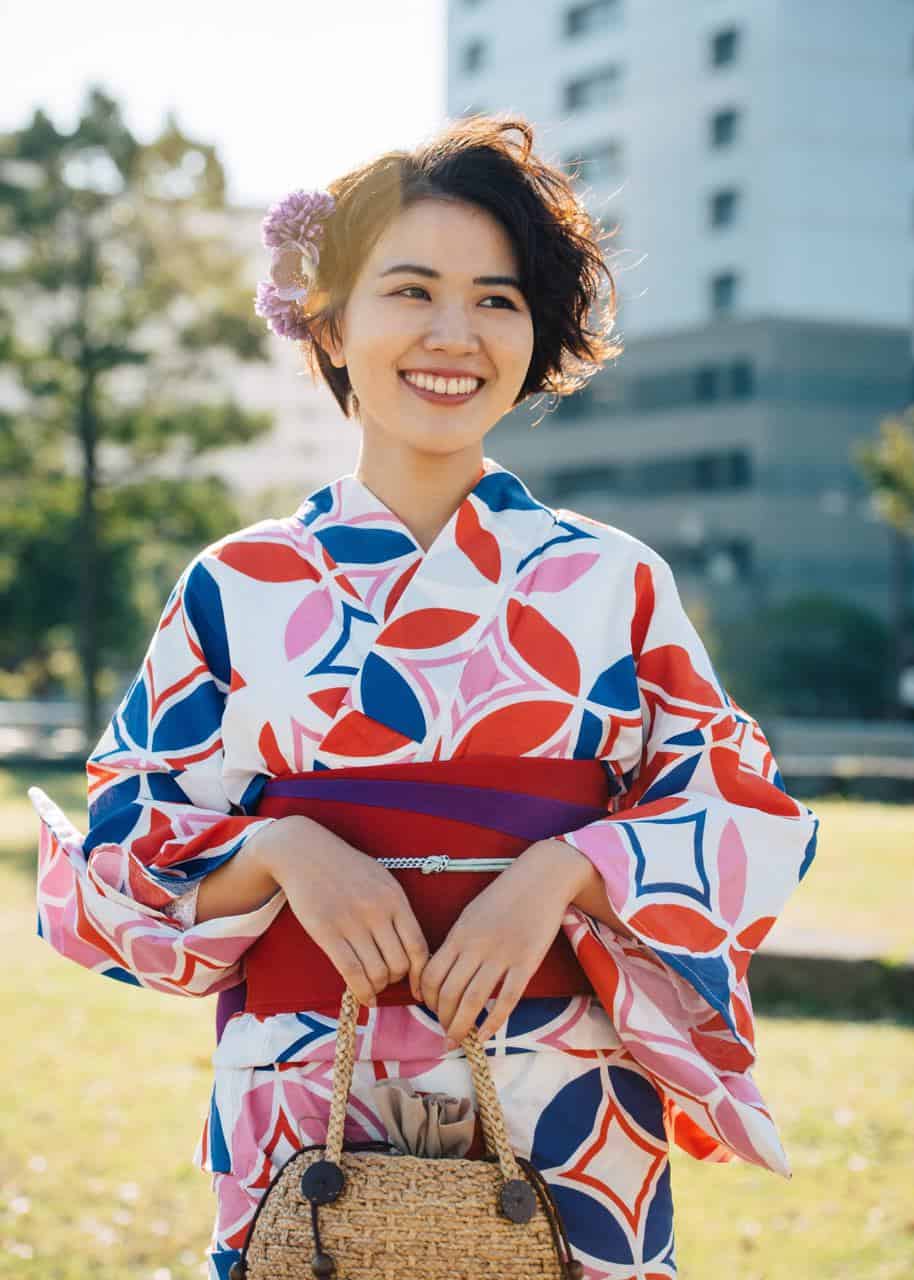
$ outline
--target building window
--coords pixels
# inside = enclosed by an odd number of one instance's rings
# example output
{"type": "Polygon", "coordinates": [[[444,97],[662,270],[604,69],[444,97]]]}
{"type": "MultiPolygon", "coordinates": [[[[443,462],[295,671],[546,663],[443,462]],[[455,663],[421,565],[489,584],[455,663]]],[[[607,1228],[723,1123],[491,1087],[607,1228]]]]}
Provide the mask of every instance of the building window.
{"type": "Polygon", "coordinates": [[[621,18],[621,0],[590,0],[586,3],[579,3],[572,6],[565,12],[564,29],[565,35],[571,37],[598,33],[607,30],[621,18]]]}
{"type": "Polygon", "coordinates": [[[717,315],[729,313],[735,310],[737,299],[738,278],[734,272],[725,272],[714,276],[711,281],[711,305],[713,314],[717,315]]]}
{"type": "Polygon", "coordinates": [[[690,454],[669,455],[608,464],[590,463],[558,468],[551,476],[551,489],[554,496],[562,499],[575,497],[580,494],[598,492],[632,500],[663,497],[694,493],[724,493],[748,488],[754,483],[751,453],[743,447],[690,454]]]}
{"type": "Polygon", "coordinates": [[[730,27],[715,33],[711,41],[711,64],[715,67],[729,65],[735,62],[738,56],[740,31],[736,28],[730,27]]]}
{"type": "Polygon", "coordinates": [[[737,399],[746,399],[754,395],[756,391],[753,365],[747,358],[739,358],[727,364],[705,364],[694,367],[635,377],[625,387],[629,406],[633,412],[646,412],[678,408],[698,403],[706,404],[737,399]]]}
{"type": "Polygon", "coordinates": [[[600,69],[566,84],[564,94],[564,107],[570,111],[591,109],[607,105],[617,96],[621,74],[620,66],[615,65],[600,69]]]}
{"type": "Polygon", "coordinates": [[[703,366],[696,370],[695,377],[695,400],[700,403],[706,403],[718,399],[720,391],[719,384],[719,369],[714,366],[703,366]]]}
{"type": "Polygon", "coordinates": [[[471,75],[476,73],[484,66],[486,59],[486,46],[484,41],[480,39],[474,39],[467,42],[463,47],[461,55],[461,68],[464,74],[471,75]]]}
{"type": "Polygon", "coordinates": [[[711,120],[711,147],[723,147],[735,143],[739,117],[737,110],[728,109],[714,113],[711,120]]]}
{"type": "Polygon", "coordinates": [[[753,366],[747,360],[732,361],[729,367],[729,388],[731,397],[738,399],[750,399],[754,392],[754,375],[753,366]]]}
{"type": "Polygon", "coordinates": [[[738,192],[732,189],[724,189],[712,194],[710,205],[710,222],[713,227],[722,227],[732,225],[736,218],[738,192]]]}
{"type": "Polygon", "coordinates": [[[604,142],[581,150],[564,158],[563,165],[568,169],[575,169],[578,177],[583,181],[589,183],[600,182],[620,174],[622,165],[622,151],[621,144],[617,142],[604,142]]]}

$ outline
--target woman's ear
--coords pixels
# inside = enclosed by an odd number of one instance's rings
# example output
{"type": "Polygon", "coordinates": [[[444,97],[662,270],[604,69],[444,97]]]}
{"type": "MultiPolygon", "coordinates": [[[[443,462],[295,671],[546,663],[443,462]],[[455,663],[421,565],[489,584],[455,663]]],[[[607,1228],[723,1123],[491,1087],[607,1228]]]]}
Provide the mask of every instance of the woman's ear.
{"type": "Polygon", "coordinates": [[[337,327],[330,318],[314,321],[312,329],[314,339],[323,350],[333,365],[338,368],[343,368],[346,363],[342,339],[335,331],[337,327]]]}

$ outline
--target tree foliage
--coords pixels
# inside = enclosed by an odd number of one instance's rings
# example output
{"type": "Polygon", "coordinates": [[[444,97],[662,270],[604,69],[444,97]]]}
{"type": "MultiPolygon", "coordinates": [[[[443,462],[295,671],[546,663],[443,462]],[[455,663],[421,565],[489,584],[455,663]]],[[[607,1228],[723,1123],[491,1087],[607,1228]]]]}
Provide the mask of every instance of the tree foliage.
{"type": "Polygon", "coordinates": [[[100,88],[92,88],[73,132],[61,131],[41,109],[23,128],[0,135],[0,375],[5,397],[0,416],[0,605],[5,624],[0,642],[0,666],[22,691],[52,692],[68,668],[60,653],[78,653],[88,734],[98,729],[100,680],[105,670],[131,664],[170,583],[175,564],[234,524],[237,516],[227,487],[204,471],[201,457],[214,448],[250,441],[273,425],[270,414],[247,411],[221,389],[227,364],[266,359],[264,326],[255,318],[242,255],[232,243],[224,170],[213,147],[186,135],[170,115],[156,139],[142,143],[127,127],[118,104],[100,88]]]}
{"type": "Polygon", "coordinates": [[[720,627],[717,651],[720,674],[737,701],[761,717],[768,716],[872,719],[882,717],[891,698],[890,632],[878,616],[850,602],[824,594],[816,593],[792,598],[756,611],[742,620],[720,627]]]}
{"type": "Polygon", "coordinates": [[[891,526],[907,536],[914,536],[914,406],[910,406],[902,416],[889,416],[880,424],[880,436],[874,441],[860,442],[856,451],[858,462],[868,482],[882,516],[891,526]]]}
{"type": "Polygon", "coordinates": [[[892,647],[893,689],[890,705],[896,715],[914,716],[910,685],[914,669],[914,622],[911,605],[912,570],[912,539],[914,535],[914,406],[909,406],[902,415],[888,417],[881,422],[879,437],[874,441],[861,442],[855,450],[857,461],[870,487],[876,507],[890,531],[892,647]]]}

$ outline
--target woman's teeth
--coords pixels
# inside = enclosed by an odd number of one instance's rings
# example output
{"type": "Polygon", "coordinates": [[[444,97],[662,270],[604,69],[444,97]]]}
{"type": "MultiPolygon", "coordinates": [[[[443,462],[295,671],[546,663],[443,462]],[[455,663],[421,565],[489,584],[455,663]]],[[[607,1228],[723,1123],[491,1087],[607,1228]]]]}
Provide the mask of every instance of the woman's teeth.
{"type": "Polygon", "coordinates": [[[439,394],[454,395],[465,395],[475,391],[480,384],[481,380],[474,377],[446,378],[439,376],[408,372],[403,375],[406,380],[416,387],[439,394]]]}

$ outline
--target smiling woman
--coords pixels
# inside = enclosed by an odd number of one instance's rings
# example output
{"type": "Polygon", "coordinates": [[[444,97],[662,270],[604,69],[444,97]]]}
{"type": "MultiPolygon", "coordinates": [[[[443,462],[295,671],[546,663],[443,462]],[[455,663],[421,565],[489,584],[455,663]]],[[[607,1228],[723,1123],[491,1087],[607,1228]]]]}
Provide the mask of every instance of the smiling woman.
{"type": "MultiPolygon", "coordinates": [[[[541,391],[570,395],[622,348],[609,339],[615,313],[615,284],[605,262],[595,224],[560,169],[543,162],[533,151],[532,131],[525,121],[481,116],[453,123],[416,152],[390,152],[330,184],[328,190],[337,204],[323,235],[316,288],[307,310],[339,340],[341,319],[358,287],[383,284],[383,275],[403,271],[421,284],[411,295],[417,300],[424,288],[429,303],[443,294],[453,302],[459,289],[461,304],[522,313],[532,327],[532,349],[515,391],[515,402],[541,391]],[[402,218],[430,201],[438,207],[419,214],[423,240],[414,240],[402,218]],[[471,221],[455,244],[446,237],[461,225],[459,219],[445,217],[443,206],[471,221]],[[385,250],[377,242],[388,237],[385,250]]],[[[354,385],[345,367],[332,362],[321,344],[306,347],[346,413],[354,385]]],[[[398,274],[397,291],[412,283],[398,274]]]]}
{"type": "MultiPolygon", "coordinates": [[[[668,1142],[706,1161],[738,1157],[785,1174],[778,1134],[752,1078],[753,1026],[746,976],[751,956],[814,855],[817,818],[786,792],[761,727],[728,696],[682,606],[669,565],[650,547],[619,529],[537,501],[519,478],[483,453],[484,438],[514,406],[539,393],[572,394],[618,349],[610,340],[615,295],[593,224],[562,173],[536,158],[527,123],[480,118],[453,124],[417,152],[388,154],[319,192],[291,192],[263,222],[273,265],[256,303],[276,334],[301,342],[311,368],[362,429],[357,469],[304,498],[297,512],[230,533],[194,558],[173,590],[142,666],[88,763],[91,830],[82,837],[41,792],[40,931],[65,956],[117,979],[190,996],[219,992],[215,1087],[196,1161],[212,1174],[218,1202],[210,1275],[243,1276],[252,1225],[272,1178],[302,1147],[325,1142],[343,988],[362,1000],[344,1137],[385,1143],[384,1082],[465,1100],[474,1093],[464,1042],[474,1025],[485,1045],[512,1147],[548,1184],[571,1243],[561,1274],[662,1280],[675,1275],[668,1142]]],[[[382,1238],[372,1280],[439,1275],[382,1238]]],[[[449,1272],[454,1280],[520,1274],[467,1258],[449,1272]]],[[[333,1264],[318,1250],[314,1275],[333,1264]]]]}
{"type": "Polygon", "coordinates": [[[375,471],[382,463],[386,472],[414,471],[421,455],[438,474],[442,457],[449,457],[453,466],[474,455],[490,427],[514,406],[526,377],[534,346],[533,319],[518,279],[514,252],[508,234],[490,214],[461,202],[427,198],[410,205],[382,232],[366,258],[337,325],[327,324],[321,331],[321,355],[337,374],[345,370],[362,432],[362,464],[375,471]]]}

